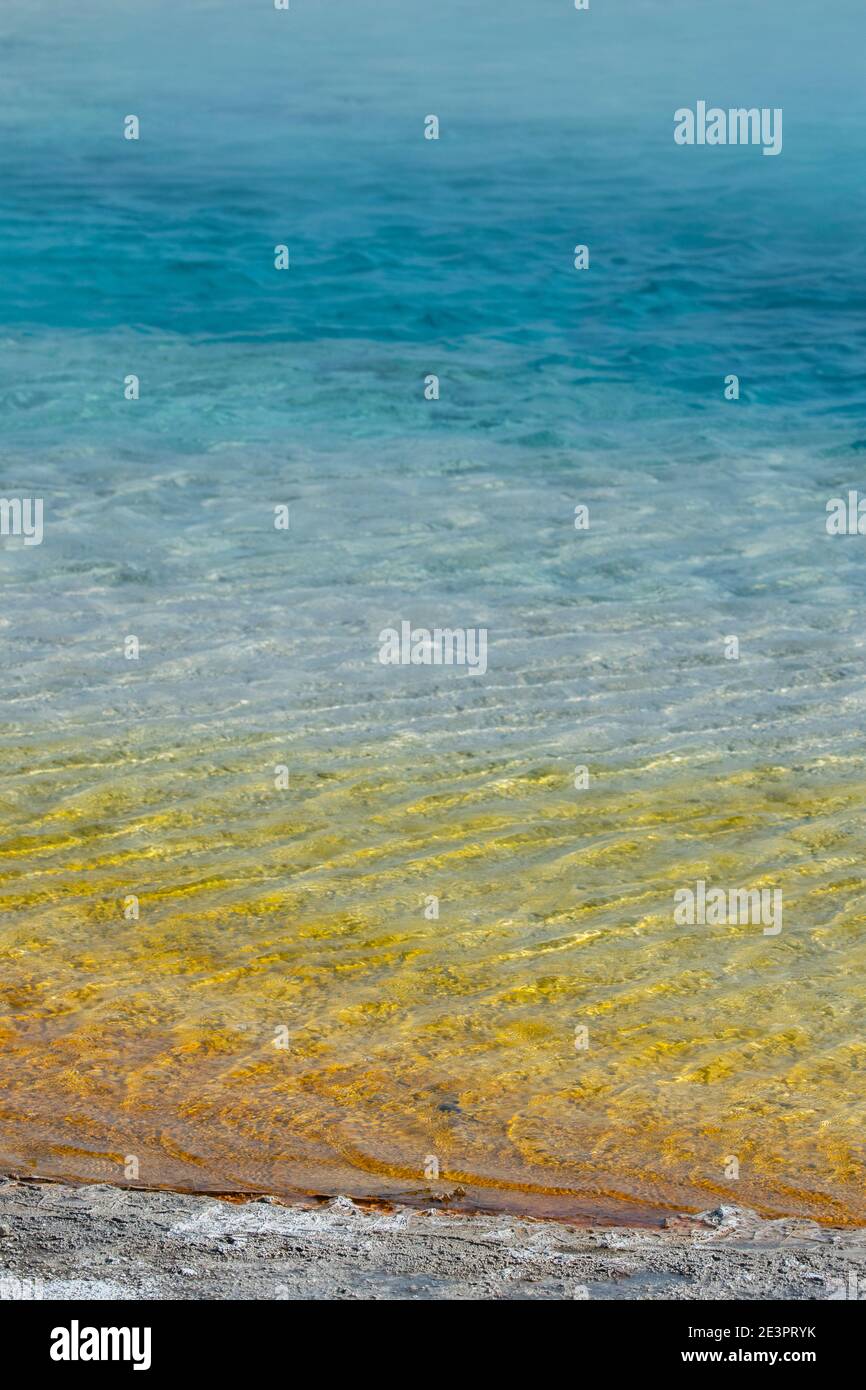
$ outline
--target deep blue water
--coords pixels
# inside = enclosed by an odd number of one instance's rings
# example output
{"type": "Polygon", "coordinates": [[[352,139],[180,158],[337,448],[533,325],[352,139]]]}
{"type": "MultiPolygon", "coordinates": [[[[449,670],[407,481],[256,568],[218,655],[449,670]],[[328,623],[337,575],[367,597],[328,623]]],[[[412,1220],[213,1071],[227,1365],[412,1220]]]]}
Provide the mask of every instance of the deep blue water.
{"type": "Polygon", "coordinates": [[[227,0],[150,1],[123,9],[95,0],[68,11],[11,0],[2,20],[8,62],[2,109],[2,319],[11,329],[162,332],[203,340],[303,343],[359,338],[385,345],[418,344],[433,352],[483,341],[521,345],[534,366],[564,360],[590,380],[651,381],[701,401],[712,395],[720,366],[738,365],[752,401],[857,399],[866,303],[860,252],[864,100],[857,47],[864,23],[857,4],[835,4],[819,16],[810,4],[724,5],[711,17],[687,3],[638,0],[577,14],[563,1],[423,5],[419,0],[365,5],[298,0],[289,14],[227,0]],[[752,148],[682,149],[672,143],[673,110],[700,97],[784,108],[784,153],[770,160],[752,148]],[[577,241],[591,245],[592,273],[574,273],[570,250],[577,241]],[[133,110],[143,122],[140,142],[121,139],[122,117],[133,110]],[[291,245],[292,273],[274,275],[274,243],[291,245]],[[422,140],[423,117],[435,109],[443,125],[439,142],[422,140]]]}

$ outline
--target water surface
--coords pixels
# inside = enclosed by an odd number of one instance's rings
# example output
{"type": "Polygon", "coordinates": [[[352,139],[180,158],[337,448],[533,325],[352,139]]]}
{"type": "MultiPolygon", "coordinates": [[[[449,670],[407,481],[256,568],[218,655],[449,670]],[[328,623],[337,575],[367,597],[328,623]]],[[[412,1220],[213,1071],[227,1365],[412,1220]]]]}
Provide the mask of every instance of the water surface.
{"type": "Polygon", "coordinates": [[[7,59],[0,103],[0,365],[4,495],[45,498],[44,544],[2,543],[1,1160],[6,1169],[198,1188],[433,1196],[463,1188],[466,1202],[557,1214],[636,1215],[727,1200],[830,1220],[863,1221],[866,790],[862,539],[827,536],[825,502],[864,482],[863,122],[860,8],[733,4],[698,18],[684,2],[573,10],[562,4],[294,3],[289,14],[227,3],[54,6],[13,2],[0,20],[7,59]],[[673,109],[700,99],[784,107],[784,154],[674,147],[673,109]],[[379,665],[378,632],[401,622],[489,629],[488,672],[379,665]],[[674,926],[673,892],[696,881],[784,891],[784,928],[674,926]],[[291,272],[273,271],[273,245],[291,245],[291,272]],[[590,272],[572,269],[575,243],[591,245],[590,272]],[[127,113],[141,115],[141,141],[120,138],[127,113]],[[741,376],[741,400],[723,400],[727,373],[741,376]],[[123,400],[126,374],[141,377],[141,400],[123,400]],[[439,143],[422,139],[429,112],[443,123],[439,143]],[[290,505],[290,531],[273,528],[277,504],[290,505]],[[424,401],[427,374],[440,376],[440,401],[424,401]],[[590,531],[574,531],[578,503],[590,506],[590,531]]]}

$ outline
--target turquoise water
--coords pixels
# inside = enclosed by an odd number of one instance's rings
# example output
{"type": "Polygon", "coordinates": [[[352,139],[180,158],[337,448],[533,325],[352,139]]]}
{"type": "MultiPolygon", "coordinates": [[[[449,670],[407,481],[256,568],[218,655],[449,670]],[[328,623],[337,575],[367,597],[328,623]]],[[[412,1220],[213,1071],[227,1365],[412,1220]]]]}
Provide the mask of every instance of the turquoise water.
{"type": "Polygon", "coordinates": [[[580,14],[564,0],[474,4],[292,0],[291,12],[226,0],[57,6],[11,0],[0,19],[7,69],[0,102],[0,390],[4,427],[3,495],[44,497],[45,543],[0,547],[8,1037],[12,1040],[9,1163],[86,1175],[109,1154],[142,1153],[144,1180],[280,1187],[333,1185],[404,1190],[436,1142],[463,1183],[660,1204],[697,1201],[715,1181],[716,1150],[685,1151],[681,1137],[697,1130],[724,1154],[766,1126],[749,1199],[775,1209],[860,1213],[861,1061],[849,1053],[861,1014],[863,549],[825,533],[825,501],[861,484],[866,435],[863,22],[860,5],[601,3],[580,14]],[[772,961],[695,939],[681,958],[668,909],[673,886],[714,871],[731,883],[784,882],[792,935],[772,961]],[[489,627],[490,667],[484,679],[377,665],[378,631],[399,621],[489,627]],[[784,152],[676,147],[672,113],[697,100],[784,108],[784,152]],[[574,1093],[559,1094],[575,1019],[615,1008],[616,1027],[572,1129],[574,1093]],[[252,1085],[244,1037],[286,1019],[298,1036],[295,1071],[252,1085]],[[660,993],[685,1010],[701,988],[700,1029],[678,1037],[656,1013],[660,993]],[[184,1070],[201,1034],[218,1035],[226,1070],[184,1070]],[[292,812],[273,817],[272,767],[285,761],[295,776],[292,812]],[[456,906],[432,942],[419,908],[436,888],[456,906]],[[588,811],[571,790],[574,765],[590,764],[602,796],[588,811]],[[147,906],[135,937],[119,922],[128,892],[147,906]],[[440,1134],[454,1103],[475,1116],[464,1136],[440,1134]],[[796,1171],[783,1178],[790,1106],[798,1133],[796,1171]],[[274,505],[291,506],[290,532],[273,530],[274,505]],[[764,1045],[750,1031],[764,1007],[772,1013],[764,1045]],[[740,662],[722,658],[727,633],[741,637],[740,662]],[[574,532],[576,504],[590,506],[591,530],[574,532]],[[590,245],[590,270],[573,269],[575,244],[590,245]],[[140,116],[141,140],[121,138],[128,113],[140,116]],[[273,270],[277,243],[290,246],[291,270],[273,270]],[[141,400],[123,399],[127,373],[141,377],[141,400]],[[123,660],[128,633],[141,639],[142,660],[123,660]],[[740,401],[723,399],[730,372],[741,377],[740,401]],[[429,113],[441,119],[439,142],[422,138],[429,113]],[[428,373],[441,380],[440,400],[423,399],[428,373]]]}
{"type": "MultiPolygon", "coordinates": [[[[747,622],[756,632],[754,662],[792,662],[812,689],[831,652],[844,673],[859,635],[860,550],[827,542],[824,502],[854,484],[864,446],[863,97],[856,64],[857,8],[733,7],[697,20],[688,5],[639,3],[579,13],[559,4],[331,6],[298,0],[289,14],[231,3],[87,5],[70,14],[12,3],[1,23],[13,64],[3,103],[0,317],[7,490],[45,495],[49,545],[2,551],[14,717],[64,718],[87,705],[81,661],[99,688],[107,619],[140,630],[168,684],[127,676],[137,700],[171,714],[173,664],[207,658],[210,678],[200,695],[291,719],[282,697],[335,660],[365,668],[368,638],[408,603],[455,609],[508,633],[498,664],[524,669],[521,645],[547,632],[579,663],[588,627],[611,656],[651,652],[661,668],[685,621],[686,683],[718,685],[688,654],[747,622]],[[672,110],[700,95],[784,107],[784,153],[770,160],[752,148],[682,149],[672,142],[672,110]],[[252,670],[242,653],[255,640],[287,645],[291,668],[252,670]],[[262,534],[279,502],[293,505],[291,547],[262,534]],[[581,501],[599,518],[576,552],[571,517],[581,501]],[[443,125],[439,142],[423,140],[423,118],[435,108],[443,125]],[[141,141],[121,139],[123,116],[140,115],[141,141]],[[273,270],[273,246],[290,244],[292,270],[273,270]],[[590,271],[572,269],[576,243],[591,246],[590,271]],[[722,399],[728,372],[741,377],[741,401],[722,399]],[[344,656],[341,629],[348,625],[366,644],[344,656]],[[141,377],[141,400],[123,400],[127,373],[141,377]],[[440,375],[441,400],[424,401],[427,373],[440,375]]],[[[669,700],[688,726],[694,706],[679,668],[669,700]]],[[[732,699],[748,703],[756,693],[738,670],[732,699]]]]}

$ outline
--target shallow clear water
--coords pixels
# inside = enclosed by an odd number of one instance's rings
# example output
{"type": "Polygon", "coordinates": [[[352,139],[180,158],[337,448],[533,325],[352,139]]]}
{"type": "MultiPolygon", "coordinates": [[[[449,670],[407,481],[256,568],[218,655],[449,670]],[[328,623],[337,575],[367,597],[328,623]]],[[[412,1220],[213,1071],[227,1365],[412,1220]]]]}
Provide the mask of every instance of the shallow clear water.
{"type": "Polygon", "coordinates": [[[720,1195],[771,1210],[864,1220],[864,965],[866,961],[863,538],[826,535],[825,502],[863,483],[865,369],[860,9],[735,5],[697,20],[684,2],[572,11],[564,4],[303,4],[284,14],[244,4],[52,7],[12,0],[0,21],[10,67],[0,101],[0,393],[4,426],[3,495],[45,498],[45,542],[0,545],[2,669],[2,1163],[9,1169],[122,1179],[130,1155],[142,1183],[418,1195],[464,1189],[467,1201],[566,1214],[706,1205],[720,1195]],[[672,110],[702,98],[785,108],[784,154],[675,147],[672,110]],[[378,632],[401,622],[489,629],[487,673],[379,665],[378,632]],[[784,928],[674,925],[673,892],[697,881],[784,891],[784,928]],[[141,141],[120,139],[126,113],[141,115],[141,141]],[[575,243],[591,245],[591,271],[572,269],[575,243]],[[277,242],[291,245],[291,272],[273,271],[277,242]],[[741,375],[741,400],[723,400],[726,373],[741,375]],[[141,400],[123,400],[123,377],[141,376],[141,400]],[[429,111],[443,122],[439,143],[422,139],[429,111]],[[423,400],[429,372],[441,376],[441,400],[423,400]],[[590,531],[574,531],[576,504],[590,506],[590,531]],[[292,509],[287,533],[272,526],[279,503],[292,509]],[[725,660],[726,635],[739,635],[740,660],[725,660]]]}

